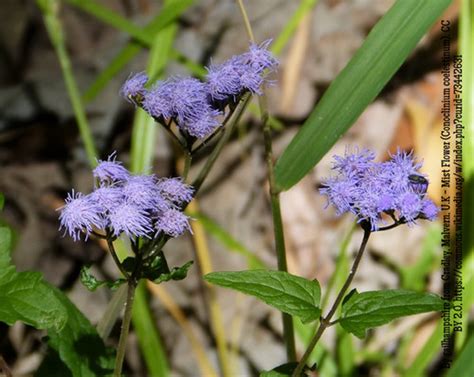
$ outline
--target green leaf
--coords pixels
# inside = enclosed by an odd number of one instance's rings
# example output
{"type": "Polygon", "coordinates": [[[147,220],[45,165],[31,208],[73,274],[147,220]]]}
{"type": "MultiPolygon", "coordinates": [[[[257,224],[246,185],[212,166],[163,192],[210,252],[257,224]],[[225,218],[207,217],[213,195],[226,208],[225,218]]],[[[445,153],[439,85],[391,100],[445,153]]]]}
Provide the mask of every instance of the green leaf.
{"type": "Polygon", "coordinates": [[[104,285],[108,287],[113,290],[117,288],[121,285],[126,282],[126,279],[121,278],[113,281],[104,280],[104,281],[99,280],[93,276],[90,272],[90,266],[82,266],[80,273],[80,278],[83,285],[90,291],[94,291],[98,288],[104,285]]]}
{"type": "Polygon", "coordinates": [[[444,302],[439,296],[429,293],[421,293],[404,290],[388,290],[364,292],[359,294],[357,291],[353,290],[345,300],[342,305],[342,316],[339,322],[344,329],[360,338],[364,338],[367,329],[385,324],[399,317],[433,311],[441,311],[443,307],[444,302]]]}
{"type": "Polygon", "coordinates": [[[5,199],[3,193],[0,193],[0,210],[3,210],[5,199]]]}
{"type": "Polygon", "coordinates": [[[275,170],[276,185],[281,190],[289,189],[308,173],[311,168],[320,160],[357,119],[363,111],[374,99],[408,56],[421,38],[452,1],[448,0],[415,1],[398,0],[381,20],[374,27],[361,47],[343,70],[332,83],[311,114],[278,161],[275,170]]]}
{"type": "Polygon", "coordinates": [[[193,263],[193,261],[188,262],[182,266],[178,267],[174,267],[169,273],[163,273],[156,279],[152,281],[156,284],[160,284],[160,283],[172,280],[183,280],[187,275],[189,269],[193,263]]]}
{"type": "Polygon", "coordinates": [[[34,272],[23,272],[17,273],[14,266],[10,264],[11,231],[6,227],[0,227],[0,321],[12,325],[17,321],[21,321],[38,329],[54,329],[58,330],[64,326],[66,319],[66,312],[62,305],[56,298],[50,285],[44,281],[40,273],[34,272]]]}
{"type": "Polygon", "coordinates": [[[2,272],[0,279],[0,321],[12,325],[17,321],[21,321],[38,329],[59,329],[63,327],[66,321],[66,312],[65,310],[54,294],[50,285],[44,281],[40,273],[36,272],[25,272],[17,273],[12,265],[6,268],[6,272],[2,272]]]}
{"type": "Polygon", "coordinates": [[[273,369],[268,371],[264,371],[259,374],[260,377],[282,377],[291,376],[292,373],[296,368],[298,364],[297,362],[289,362],[291,363],[284,364],[274,368],[273,369]]]}
{"type": "Polygon", "coordinates": [[[254,296],[281,311],[290,315],[300,317],[303,322],[309,322],[319,318],[321,311],[319,307],[320,297],[320,284],[315,280],[311,281],[304,278],[281,271],[259,270],[251,270],[249,271],[225,272],[216,272],[205,275],[204,279],[210,283],[229,288],[254,296]]]}
{"type": "Polygon", "coordinates": [[[66,296],[66,295],[59,290],[54,288],[54,293],[58,299],[66,309],[67,313],[67,321],[61,331],[48,331],[48,344],[51,348],[36,375],[40,377],[64,376],[85,377],[106,376],[111,375],[114,363],[114,353],[111,349],[107,349],[102,340],[98,335],[96,330],[89,321],[66,296]],[[68,370],[67,374],[63,373],[68,370]]]}
{"type": "Polygon", "coordinates": [[[471,335],[469,339],[463,349],[450,369],[446,375],[446,377],[470,377],[474,376],[474,363],[472,359],[474,352],[474,335],[471,335]]]}

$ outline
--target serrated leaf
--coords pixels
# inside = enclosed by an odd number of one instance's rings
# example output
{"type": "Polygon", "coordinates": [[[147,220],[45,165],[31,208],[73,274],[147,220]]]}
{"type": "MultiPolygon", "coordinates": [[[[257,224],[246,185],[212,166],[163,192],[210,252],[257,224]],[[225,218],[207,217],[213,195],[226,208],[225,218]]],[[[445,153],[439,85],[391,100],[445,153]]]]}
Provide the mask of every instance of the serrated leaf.
{"type": "Polygon", "coordinates": [[[399,317],[427,312],[442,310],[444,302],[439,296],[429,293],[421,293],[405,290],[384,290],[359,293],[356,291],[351,292],[351,297],[342,304],[342,315],[339,322],[344,329],[360,338],[364,338],[367,329],[385,324],[399,317]]]}
{"type": "Polygon", "coordinates": [[[448,0],[414,1],[398,0],[386,14],[373,28],[362,45],[344,69],[331,84],[309,117],[279,159],[275,168],[275,179],[277,187],[281,190],[289,189],[307,174],[351,126],[382,89],[415,47],[420,39],[448,6],[452,2],[448,0]]]}
{"type": "Polygon", "coordinates": [[[233,289],[253,296],[259,299],[281,311],[290,315],[300,317],[303,322],[309,322],[319,318],[321,311],[319,307],[320,297],[320,284],[315,280],[311,281],[304,278],[281,271],[261,270],[252,270],[248,271],[226,272],[216,272],[205,275],[204,279],[213,284],[233,289]]]}
{"type": "Polygon", "coordinates": [[[0,321],[4,322],[11,326],[17,321],[21,321],[38,329],[59,329],[63,327],[66,321],[66,311],[53,293],[52,288],[54,288],[44,281],[40,273],[36,272],[26,272],[16,273],[13,268],[8,267],[9,273],[3,274],[0,280],[0,321]]]}
{"type": "Polygon", "coordinates": [[[193,261],[188,262],[182,266],[178,267],[174,267],[169,273],[163,273],[156,279],[152,281],[156,284],[160,284],[160,283],[172,280],[183,280],[187,275],[189,269],[193,263],[193,261]]]}
{"type": "Polygon", "coordinates": [[[84,377],[107,376],[112,374],[114,362],[114,354],[112,350],[106,348],[102,340],[98,335],[96,330],[89,321],[67,297],[67,296],[58,289],[54,288],[54,293],[67,312],[67,321],[61,331],[48,331],[48,344],[51,348],[36,375],[40,377],[65,376],[84,377]],[[69,369],[68,375],[63,373],[69,369]]]}
{"type": "Polygon", "coordinates": [[[90,266],[82,266],[80,273],[80,278],[82,283],[88,290],[93,292],[98,288],[104,285],[113,290],[117,288],[121,285],[126,282],[126,279],[121,278],[113,281],[103,280],[99,280],[94,276],[90,272],[90,266]]]}

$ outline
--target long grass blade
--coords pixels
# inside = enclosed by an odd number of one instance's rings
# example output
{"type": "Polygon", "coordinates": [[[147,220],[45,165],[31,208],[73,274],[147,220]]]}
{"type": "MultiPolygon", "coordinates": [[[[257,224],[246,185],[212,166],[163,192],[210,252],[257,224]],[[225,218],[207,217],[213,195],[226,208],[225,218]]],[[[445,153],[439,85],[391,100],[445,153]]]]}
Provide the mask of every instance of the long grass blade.
{"type": "Polygon", "coordinates": [[[63,30],[58,14],[60,4],[58,0],[37,0],[38,5],[43,14],[45,24],[49,37],[58,57],[66,87],[73,109],[75,117],[86,152],[90,166],[95,166],[97,162],[96,159],[97,153],[80,94],[71,66],[70,60],[66,48],[63,30]]]}

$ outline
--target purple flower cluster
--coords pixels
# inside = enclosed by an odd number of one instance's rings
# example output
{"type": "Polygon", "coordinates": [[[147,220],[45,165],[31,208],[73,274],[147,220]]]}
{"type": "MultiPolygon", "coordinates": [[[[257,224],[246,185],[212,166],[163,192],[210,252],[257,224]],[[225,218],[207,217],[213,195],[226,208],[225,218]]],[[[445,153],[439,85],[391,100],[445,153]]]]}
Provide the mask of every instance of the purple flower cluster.
{"type": "Polygon", "coordinates": [[[337,172],[337,176],[327,179],[320,190],[322,194],[326,195],[329,203],[334,205],[338,214],[350,212],[356,215],[359,220],[369,222],[373,231],[377,231],[383,222],[382,213],[387,214],[397,221],[412,224],[419,218],[432,221],[436,219],[439,209],[426,195],[428,184],[426,177],[418,172],[422,164],[415,161],[412,153],[407,153],[400,150],[388,161],[380,163],[374,162],[375,154],[369,150],[365,149],[351,154],[347,149],[344,156],[335,156],[333,169],[337,172]]]}
{"type": "Polygon", "coordinates": [[[274,70],[279,63],[267,49],[271,41],[269,40],[259,45],[251,44],[248,52],[233,57],[220,65],[210,64],[205,82],[189,77],[173,77],[167,80],[155,83],[150,90],[145,88],[148,78],[143,72],[132,76],[126,81],[121,90],[121,94],[128,100],[142,107],[149,114],[157,120],[163,123],[170,119],[175,121],[180,131],[187,135],[198,138],[206,137],[221,125],[218,116],[222,115],[226,105],[238,102],[239,98],[246,92],[261,94],[261,87],[265,81],[267,72],[274,70]]]}
{"type": "Polygon", "coordinates": [[[60,210],[60,227],[76,241],[81,238],[81,234],[85,234],[85,240],[95,230],[103,230],[113,237],[117,237],[123,233],[133,241],[137,237],[143,237],[152,238],[161,233],[173,237],[177,237],[189,229],[188,217],[181,212],[181,206],[191,200],[193,196],[193,189],[179,178],[157,178],[153,175],[133,175],[116,160],[113,153],[106,161],[101,161],[93,171],[93,176],[97,179],[94,191],[87,195],[72,191],[66,199],[65,204],[60,210]]]}

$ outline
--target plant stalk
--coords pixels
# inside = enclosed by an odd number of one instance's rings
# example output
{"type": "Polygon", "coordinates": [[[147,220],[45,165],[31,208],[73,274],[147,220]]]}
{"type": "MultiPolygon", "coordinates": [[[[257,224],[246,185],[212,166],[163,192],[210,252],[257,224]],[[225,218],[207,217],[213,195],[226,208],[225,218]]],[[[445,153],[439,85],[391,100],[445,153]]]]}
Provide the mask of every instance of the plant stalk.
{"type": "MultiPolygon", "coordinates": [[[[262,88],[262,93],[258,101],[260,110],[261,124],[263,131],[265,153],[265,157],[268,173],[268,178],[270,189],[272,217],[273,221],[275,246],[277,259],[278,269],[280,271],[288,272],[286,257],[286,253],[282,218],[281,213],[279,194],[276,188],[275,182],[272,145],[271,125],[268,121],[269,117],[264,88],[262,88]]],[[[296,360],[295,340],[294,331],[294,326],[292,317],[286,313],[282,313],[283,330],[288,362],[296,360]]],[[[249,37],[252,43],[255,43],[255,40],[250,22],[242,0],[237,0],[245,25],[249,37]]]]}
{"type": "Polygon", "coordinates": [[[355,258],[349,274],[345,282],[328,313],[325,317],[321,319],[320,324],[315,334],[298,364],[291,377],[299,377],[312,351],[321,337],[324,331],[329,327],[334,324],[331,320],[343,298],[353,279],[365,250],[371,231],[366,225],[363,225],[364,233],[360,247],[355,258]]]}
{"type": "Polygon", "coordinates": [[[128,280],[127,297],[126,299],[124,317],[122,323],[120,336],[115,363],[114,373],[113,376],[116,377],[121,377],[122,368],[125,355],[126,347],[126,343],[128,336],[132,314],[133,302],[135,294],[136,282],[134,278],[128,280]]]}

